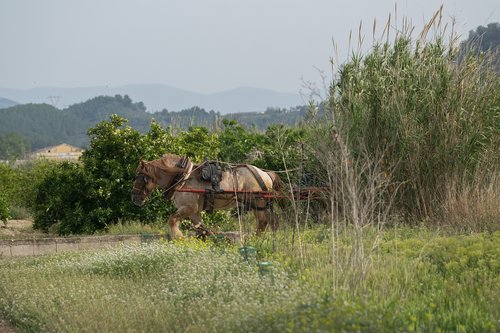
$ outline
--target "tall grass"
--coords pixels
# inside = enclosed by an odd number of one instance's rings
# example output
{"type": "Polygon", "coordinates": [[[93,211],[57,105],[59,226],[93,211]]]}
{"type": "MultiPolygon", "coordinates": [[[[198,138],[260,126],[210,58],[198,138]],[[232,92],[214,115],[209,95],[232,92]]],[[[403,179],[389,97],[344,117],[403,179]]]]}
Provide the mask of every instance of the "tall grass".
{"type": "Polygon", "coordinates": [[[456,35],[442,22],[442,13],[438,11],[417,38],[413,36],[414,27],[407,25],[398,32],[393,41],[388,40],[389,20],[380,39],[373,44],[366,56],[354,50],[351,59],[339,68],[338,75],[331,85],[327,109],[331,124],[321,126],[343,140],[349,152],[352,163],[370,158],[384,174],[389,175],[398,190],[394,195],[394,206],[401,215],[416,217],[443,217],[443,203],[447,198],[451,187],[458,189],[481,186],[480,178],[500,172],[500,78],[493,70],[492,64],[487,54],[483,57],[467,56],[459,63],[456,35]]]}
{"type": "Polygon", "coordinates": [[[459,181],[451,182],[447,185],[445,196],[442,205],[442,219],[438,221],[438,225],[446,227],[451,227],[456,230],[467,232],[480,230],[491,231],[499,230],[500,224],[500,173],[492,173],[494,174],[475,178],[474,182],[459,181]]]}

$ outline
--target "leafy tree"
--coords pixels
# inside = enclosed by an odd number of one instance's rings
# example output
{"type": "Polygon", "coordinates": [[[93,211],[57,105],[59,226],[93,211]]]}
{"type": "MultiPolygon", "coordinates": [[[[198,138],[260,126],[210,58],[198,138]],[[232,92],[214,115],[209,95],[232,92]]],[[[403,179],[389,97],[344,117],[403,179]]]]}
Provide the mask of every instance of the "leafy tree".
{"type": "Polygon", "coordinates": [[[1,193],[11,198],[15,190],[16,182],[18,178],[18,176],[14,168],[13,168],[9,165],[8,164],[0,163],[0,175],[1,193]]]}
{"type": "Polygon", "coordinates": [[[220,146],[220,152],[218,158],[223,161],[229,162],[240,163],[246,162],[253,157],[249,155],[253,154],[257,156],[254,157],[258,158],[260,153],[259,148],[265,140],[265,136],[254,131],[247,130],[235,120],[223,119],[222,123],[224,127],[222,131],[219,133],[218,138],[220,146]]]}
{"type": "Polygon", "coordinates": [[[90,146],[83,154],[79,164],[66,163],[58,164],[46,172],[37,183],[35,192],[29,195],[33,200],[32,209],[35,220],[35,227],[46,230],[55,225],[61,234],[80,233],[90,233],[123,220],[135,220],[149,222],[164,218],[172,212],[173,206],[163,200],[160,189],[151,195],[148,205],[140,208],[133,205],[130,200],[130,193],[136,167],[141,159],[150,160],[160,158],[165,152],[188,156],[195,162],[219,158],[235,162],[246,162],[248,151],[256,147],[262,148],[262,155],[254,163],[268,169],[285,169],[283,159],[287,161],[286,167],[293,168],[300,164],[301,154],[300,146],[305,134],[301,130],[278,126],[271,128],[265,135],[246,130],[234,121],[225,121],[225,130],[219,134],[211,132],[205,127],[191,127],[174,135],[171,129],[161,127],[156,121],[152,121],[149,131],[143,134],[128,125],[125,118],[113,114],[108,121],[101,122],[89,130],[90,146]]]}
{"type": "Polygon", "coordinates": [[[104,228],[121,220],[137,220],[145,222],[150,222],[166,216],[172,211],[172,206],[163,201],[160,192],[153,194],[149,204],[142,208],[137,207],[130,202],[130,193],[135,171],[140,159],[149,159],[158,158],[157,152],[161,143],[152,144],[150,140],[169,137],[167,133],[162,133],[160,128],[156,125],[152,125],[152,131],[142,136],[137,130],[125,125],[126,119],[113,114],[109,121],[104,121],[88,131],[90,138],[90,148],[84,152],[80,164],[66,163],[58,164],[56,168],[47,173],[37,187],[33,207],[35,227],[45,230],[56,224],[58,232],[63,234],[78,233],[90,233],[104,228]]]}
{"type": "Polygon", "coordinates": [[[23,137],[16,133],[8,133],[0,135],[0,160],[10,160],[22,158],[31,150],[29,144],[23,137]]]}
{"type": "Polygon", "coordinates": [[[206,159],[216,159],[220,150],[218,139],[216,134],[209,132],[207,128],[199,126],[193,126],[187,131],[181,132],[178,137],[179,147],[179,151],[182,155],[186,155],[196,162],[201,162],[206,159]]]}
{"type": "MultiPolygon", "coordinates": [[[[94,212],[92,208],[94,204],[87,191],[92,186],[90,177],[85,173],[81,164],[68,162],[64,162],[57,165],[46,174],[39,184],[35,193],[35,198],[32,206],[34,221],[34,228],[46,231],[55,225],[59,233],[63,234],[80,233],[85,232],[89,233],[97,229],[104,227],[106,220],[93,219],[94,212]]],[[[102,210],[106,211],[108,209],[104,208],[102,210]]]]}
{"type": "Polygon", "coordinates": [[[161,156],[166,153],[178,154],[182,154],[184,153],[180,146],[177,138],[172,134],[172,130],[169,128],[163,128],[156,120],[152,120],[149,131],[145,135],[143,138],[144,143],[141,147],[141,158],[147,160],[155,159],[161,156]]]}
{"type": "Polygon", "coordinates": [[[0,163],[0,182],[1,186],[0,195],[0,221],[1,219],[5,220],[9,218],[9,210],[15,205],[20,206],[20,198],[23,192],[28,189],[22,187],[21,174],[18,169],[14,168],[7,164],[0,163]]]}
{"type": "Polygon", "coordinates": [[[489,23],[486,27],[482,26],[478,26],[475,31],[471,30],[467,39],[461,42],[460,46],[459,58],[462,62],[466,56],[474,55],[475,56],[487,54],[491,59],[493,65],[497,72],[500,73],[500,23],[496,22],[497,23],[489,23]]]}
{"type": "Polygon", "coordinates": [[[473,49],[478,52],[486,52],[490,50],[496,51],[500,46],[500,23],[496,22],[497,23],[489,23],[486,27],[482,26],[478,26],[475,31],[471,30],[468,37],[465,41],[461,42],[461,47],[466,48],[473,49]]]}
{"type": "Polygon", "coordinates": [[[10,217],[9,209],[6,197],[4,193],[0,193],[0,221],[2,221],[6,223],[7,221],[10,217]]]}
{"type": "Polygon", "coordinates": [[[22,164],[13,169],[14,173],[13,183],[13,191],[11,192],[10,201],[13,206],[25,207],[29,210],[32,210],[40,184],[44,179],[58,164],[58,162],[49,160],[45,160],[36,160],[25,163],[22,164]]]}
{"type": "Polygon", "coordinates": [[[287,127],[283,125],[273,125],[268,128],[265,134],[262,146],[264,153],[261,158],[256,160],[255,164],[261,167],[272,170],[289,170],[299,168],[302,162],[304,151],[304,143],[307,136],[306,130],[295,127],[287,127]]]}
{"type": "Polygon", "coordinates": [[[157,141],[160,137],[168,140],[168,133],[161,133],[159,126],[153,125],[151,131],[145,135],[141,135],[137,130],[125,125],[126,120],[116,115],[112,115],[109,122],[104,121],[88,131],[91,140],[89,149],[85,151],[81,159],[85,170],[92,179],[92,186],[89,191],[89,195],[95,203],[94,211],[97,217],[110,223],[115,223],[121,220],[137,219],[143,221],[152,221],[163,216],[172,208],[163,202],[161,196],[154,196],[150,203],[143,210],[131,204],[130,199],[130,192],[136,168],[141,159],[150,160],[162,156],[157,152],[164,141],[157,141]]]}

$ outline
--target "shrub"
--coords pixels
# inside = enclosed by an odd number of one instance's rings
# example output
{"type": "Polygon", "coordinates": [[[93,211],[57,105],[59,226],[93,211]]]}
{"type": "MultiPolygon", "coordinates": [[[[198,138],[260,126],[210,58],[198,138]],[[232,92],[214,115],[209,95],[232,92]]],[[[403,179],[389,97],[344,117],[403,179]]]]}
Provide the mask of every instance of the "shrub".
{"type": "Polygon", "coordinates": [[[7,221],[10,217],[9,209],[5,195],[2,193],[0,193],[0,221],[2,221],[6,223],[7,221]]]}
{"type": "Polygon", "coordinates": [[[52,170],[48,170],[37,184],[31,197],[33,202],[34,227],[47,231],[54,226],[60,234],[91,233],[123,220],[135,220],[143,222],[151,222],[163,217],[172,210],[172,206],[165,203],[157,192],[152,197],[148,206],[142,209],[133,205],[130,201],[130,192],[135,170],[140,159],[156,157],[158,151],[166,149],[162,146],[171,139],[167,133],[154,123],[149,134],[141,135],[137,130],[125,125],[126,119],[113,115],[109,122],[103,121],[89,131],[91,141],[89,149],[85,151],[79,164],[65,162],[56,165],[52,170]]]}
{"type": "Polygon", "coordinates": [[[64,162],[55,166],[44,178],[39,184],[36,191],[36,196],[32,207],[34,215],[34,228],[40,229],[46,231],[54,225],[58,225],[58,232],[64,234],[81,232],[94,230],[96,226],[92,225],[91,220],[86,215],[90,210],[92,203],[88,195],[87,191],[90,186],[90,180],[84,172],[83,167],[79,164],[68,162],[64,162]]]}

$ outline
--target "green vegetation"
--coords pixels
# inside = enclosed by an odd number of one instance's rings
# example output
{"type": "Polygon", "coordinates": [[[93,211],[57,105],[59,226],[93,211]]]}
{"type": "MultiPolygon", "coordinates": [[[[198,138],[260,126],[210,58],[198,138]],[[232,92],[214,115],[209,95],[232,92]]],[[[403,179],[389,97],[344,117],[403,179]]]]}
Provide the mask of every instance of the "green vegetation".
{"type": "MultiPolygon", "coordinates": [[[[391,42],[376,42],[366,56],[353,52],[352,58],[340,67],[338,78],[330,86],[330,97],[325,107],[327,118],[309,120],[316,133],[312,135],[319,144],[311,144],[312,155],[319,157],[318,174],[324,175],[332,188],[340,189],[339,197],[349,192],[354,184],[359,192],[371,188],[372,201],[377,203],[374,210],[391,205],[394,213],[409,219],[434,218],[445,221],[446,206],[469,191],[470,200],[480,204],[469,189],[486,187],[491,183],[497,184],[500,165],[500,78],[492,69],[494,65],[489,57],[468,56],[464,61],[457,63],[458,48],[445,42],[454,38],[443,35],[438,14],[422,33],[420,40],[414,40],[411,34],[412,28],[408,27],[391,42]],[[425,37],[431,28],[438,31],[429,42],[425,37]],[[339,178],[343,184],[336,183],[339,178]]],[[[483,222],[495,228],[499,219],[487,219],[483,222]]],[[[368,192],[356,198],[367,201],[368,192]]],[[[492,197],[498,198],[498,190],[492,197]]]]}
{"type": "Polygon", "coordinates": [[[259,260],[272,260],[272,270],[259,273],[255,261],[242,259],[235,248],[196,241],[146,244],[102,251],[0,261],[0,309],[23,331],[95,331],[118,332],[127,331],[160,332],[261,332],[360,331],[364,332],[425,331],[471,331],[494,332],[499,329],[500,292],[498,288],[500,281],[500,233],[447,237],[437,237],[427,230],[397,229],[371,235],[365,239],[367,245],[378,239],[376,247],[366,253],[367,267],[364,274],[351,261],[353,250],[351,230],[344,230],[333,246],[330,230],[318,227],[303,232],[303,256],[298,255],[300,248],[289,232],[281,232],[272,237],[251,241],[257,247],[259,260]],[[272,257],[260,258],[267,245],[276,241],[281,247],[272,257]]]}
{"type": "Polygon", "coordinates": [[[19,166],[14,166],[7,164],[0,163],[0,184],[2,184],[2,194],[5,201],[10,212],[11,218],[16,219],[24,219],[29,215],[27,211],[32,205],[35,199],[35,194],[39,184],[49,171],[58,164],[52,162],[41,160],[19,166]]]}
{"type": "Polygon", "coordinates": [[[6,223],[8,219],[12,218],[11,217],[8,205],[7,200],[4,193],[0,193],[0,221],[6,223]]]}
{"type": "MultiPolygon", "coordinates": [[[[191,127],[185,131],[161,127],[157,122],[153,121],[148,132],[144,134],[129,126],[124,118],[112,114],[109,121],[104,121],[89,130],[90,144],[78,164],[66,162],[59,163],[38,162],[17,167],[1,165],[0,181],[5,184],[8,206],[17,211],[19,207],[26,207],[32,214],[35,228],[45,232],[49,231],[65,235],[85,233],[89,234],[106,229],[115,224],[119,224],[125,221],[137,221],[143,223],[155,223],[166,220],[173,210],[173,205],[165,202],[159,190],[154,193],[146,206],[142,208],[132,205],[130,201],[130,192],[136,169],[140,159],[151,160],[161,157],[165,152],[188,156],[193,162],[200,162],[207,158],[237,163],[251,162],[268,169],[284,169],[284,157],[288,166],[295,167],[300,161],[300,154],[296,149],[303,135],[301,130],[279,126],[270,127],[265,133],[248,131],[234,121],[224,120],[222,130],[218,132],[210,132],[204,127],[191,127]],[[258,149],[260,155],[252,158],[249,153],[258,149]]],[[[206,223],[216,226],[211,220],[234,226],[229,215],[219,214],[206,215],[206,223]]]]}
{"type": "MultiPolygon", "coordinates": [[[[404,31],[392,42],[376,42],[369,53],[365,55],[354,52],[352,58],[340,67],[338,77],[331,83],[329,99],[320,105],[309,105],[306,121],[294,127],[279,125],[269,126],[265,132],[250,130],[233,120],[223,119],[216,128],[192,126],[185,130],[162,126],[161,119],[145,123],[141,114],[145,112],[143,103],[133,103],[128,96],[100,97],[68,108],[65,115],[86,120],[90,124],[118,109],[126,113],[132,121],[116,115],[88,129],[89,146],[78,165],[55,165],[51,170],[34,177],[19,170],[6,170],[5,185],[14,196],[7,196],[9,207],[22,206],[29,208],[35,219],[35,227],[46,231],[53,227],[62,234],[91,233],[128,220],[150,223],[165,219],[173,207],[163,203],[160,192],[155,192],[145,210],[132,206],[129,199],[131,184],[138,161],[155,159],[166,153],[185,155],[195,162],[211,159],[237,163],[251,163],[268,170],[289,170],[283,177],[286,184],[329,187],[324,203],[312,205],[312,212],[307,208],[305,220],[310,212],[317,221],[326,213],[331,219],[359,225],[384,223],[393,218],[410,223],[428,218],[434,223],[466,230],[498,230],[500,176],[500,78],[488,69],[491,64],[488,57],[469,56],[457,63],[458,48],[443,42],[450,39],[438,33],[431,42],[423,38],[415,42],[409,29],[404,31]]],[[[192,117],[204,113],[201,109],[195,108],[191,113],[192,117]]],[[[300,204],[293,206],[294,214],[300,216],[300,204]]],[[[267,110],[269,114],[287,113],[281,110],[267,110]]],[[[45,105],[47,113],[60,111],[45,105]]],[[[426,27],[426,32],[437,22],[437,18],[426,27]]]]}
{"type": "MultiPolygon", "coordinates": [[[[30,148],[35,150],[40,148],[65,142],[79,146],[85,139],[85,131],[87,123],[82,123],[76,117],[69,113],[59,110],[52,106],[47,104],[27,104],[25,105],[18,105],[8,108],[0,109],[0,131],[3,141],[9,142],[8,137],[4,137],[3,134],[16,133],[30,148]]],[[[8,159],[12,157],[7,154],[0,156],[0,159],[8,159]]],[[[7,143],[1,143],[2,147],[7,143]]],[[[30,151],[23,151],[27,154],[30,151]]]]}
{"type": "Polygon", "coordinates": [[[26,140],[18,134],[14,133],[8,133],[0,135],[0,158],[7,160],[14,160],[22,158],[27,153],[31,151],[30,147],[26,140]]]}
{"type": "MultiPolygon", "coordinates": [[[[91,233],[122,221],[133,220],[148,223],[163,218],[173,209],[161,201],[159,192],[155,193],[149,205],[144,209],[133,208],[129,201],[130,187],[138,161],[155,159],[166,153],[186,155],[196,163],[208,158],[237,163],[249,162],[265,169],[288,171],[284,176],[285,183],[328,187],[329,191],[322,209],[343,223],[368,224],[395,217],[409,223],[429,219],[436,223],[477,231],[498,229],[500,167],[500,78],[491,69],[490,57],[477,57],[474,52],[457,62],[459,50],[442,31],[438,14],[416,41],[411,34],[411,27],[407,27],[392,41],[376,42],[366,55],[355,52],[339,69],[338,76],[331,82],[329,99],[318,106],[310,104],[305,121],[294,127],[279,125],[269,126],[265,132],[250,130],[233,120],[224,119],[214,128],[192,126],[185,130],[162,126],[161,115],[155,120],[143,118],[144,104],[132,102],[128,96],[100,97],[70,107],[64,112],[67,117],[84,119],[89,125],[110,114],[110,121],[103,121],[88,130],[89,145],[78,166],[59,165],[28,183],[20,171],[7,171],[20,177],[5,177],[6,188],[25,184],[31,200],[7,197],[10,206],[28,206],[35,219],[35,226],[45,231],[57,224],[61,233],[91,233]],[[125,118],[110,113],[118,109],[130,118],[130,125],[125,118]],[[426,39],[426,34],[431,28],[438,31],[431,40],[426,39]]],[[[52,126],[60,126],[55,113],[62,112],[45,104],[40,112],[52,126]]],[[[193,107],[190,114],[196,118],[205,111],[193,107]]],[[[282,110],[268,110],[267,114],[287,114],[282,110]]],[[[299,206],[294,206],[295,214],[299,212],[299,206]]],[[[14,113],[12,109],[4,109],[10,114],[14,113]]]]}
{"type": "Polygon", "coordinates": [[[187,129],[191,126],[201,126],[212,129],[221,128],[221,119],[237,119],[240,124],[263,131],[271,124],[280,124],[295,125],[301,120],[304,113],[305,107],[297,107],[290,110],[270,109],[263,113],[256,112],[221,116],[220,113],[212,111],[208,112],[198,107],[194,107],[177,112],[170,112],[166,110],[154,113],[148,113],[142,102],[134,103],[128,96],[115,95],[117,96],[99,96],[82,103],[75,104],[61,110],[46,104],[34,104],[18,105],[0,110],[0,159],[18,159],[30,152],[28,148],[37,149],[62,143],[66,143],[84,148],[88,146],[89,140],[86,134],[87,129],[95,126],[101,121],[107,119],[114,113],[129,120],[130,125],[142,133],[148,132],[150,122],[154,119],[160,126],[187,129]]]}
{"type": "MultiPolygon", "coordinates": [[[[126,119],[115,114],[88,130],[90,143],[79,163],[38,163],[20,168],[0,165],[0,183],[4,186],[9,208],[24,205],[31,210],[38,228],[66,234],[104,232],[136,232],[158,230],[172,208],[161,199],[161,192],[153,193],[146,207],[139,209],[130,203],[129,192],[139,159],[153,160],[165,153],[185,155],[197,163],[206,158],[239,163],[249,162],[266,169],[287,171],[281,175],[285,185],[326,186],[320,201],[279,202],[280,231],[244,241],[257,249],[256,259],[243,260],[236,247],[215,240],[202,243],[192,240],[171,243],[163,242],[92,252],[0,261],[0,310],[24,331],[93,331],[322,332],[341,331],[372,332],[495,332],[500,330],[500,120],[500,78],[493,70],[490,55],[463,54],[442,34],[438,12],[417,41],[411,35],[411,27],[399,34],[394,41],[375,43],[367,55],[356,53],[341,68],[331,85],[329,99],[320,105],[311,104],[300,126],[270,125],[264,133],[251,130],[227,118],[214,127],[192,126],[186,129],[166,128],[159,118],[142,131],[126,124],[126,119]],[[430,29],[439,31],[431,41],[425,38],[430,29]],[[258,266],[257,262],[271,262],[272,266],[258,266]]],[[[206,225],[226,230],[237,226],[229,212],[203,215],[206,225]]],[[[94,99],[115,103],[141,111],[141,105],[122,97],[94,99]]]]}
{"type": "Polygon", "coordinates": [[[475,31],[470,31],[468,38],[460,43],[460,52],[459,59],[463,60],[465,58],[469,55],[490,57],[497,72],[500,73],[500,23],[497,22],[493,23],[489,23],[486,27],[482,26],[478,26],[475,31]]]}

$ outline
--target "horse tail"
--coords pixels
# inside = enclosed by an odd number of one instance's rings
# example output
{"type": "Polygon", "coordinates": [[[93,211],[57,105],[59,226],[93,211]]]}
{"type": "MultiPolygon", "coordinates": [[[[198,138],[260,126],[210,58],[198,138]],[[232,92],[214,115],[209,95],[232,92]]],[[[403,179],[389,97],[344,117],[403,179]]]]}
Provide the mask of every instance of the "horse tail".
{"type": "Polygon", "coordinates": [[[267,172],[270,177],[271,177],[272,183],[272,190],[277,192],[281,191],[283,183],[282,183],[281,179],[277,173],[273,171],[269,171],[267,172]]]}

